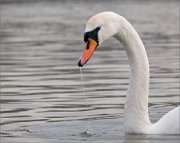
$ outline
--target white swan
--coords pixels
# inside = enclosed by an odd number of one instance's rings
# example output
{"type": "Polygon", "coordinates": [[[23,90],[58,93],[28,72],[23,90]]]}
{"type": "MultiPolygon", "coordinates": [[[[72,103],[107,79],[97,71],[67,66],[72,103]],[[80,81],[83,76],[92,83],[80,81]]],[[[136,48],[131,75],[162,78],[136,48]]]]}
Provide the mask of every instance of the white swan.
{"type": "Polygon", "coordinates": [[[169,112],[164,116],[156,123],[152,124],[149,119],[148,108],[149,81],[149,64],[145,48],[139,36],[135,30],[127,20],[123,17],[115,13],[111,12],[104,12],[96,15],[89,19],[86,26],[84,38],[85,43],[83,52],[78,63],[81,68],[89,59],[95,50],[98,45],[112,36],[113,36],[119,40],[125,48],[130,66],[130,81],[127,96],[127,100],[125,106],[124,117],[125,131],[126,133],[145,134],[180,134],[179,116],[180,112],[180,107],[175,108],[169,112]]]}

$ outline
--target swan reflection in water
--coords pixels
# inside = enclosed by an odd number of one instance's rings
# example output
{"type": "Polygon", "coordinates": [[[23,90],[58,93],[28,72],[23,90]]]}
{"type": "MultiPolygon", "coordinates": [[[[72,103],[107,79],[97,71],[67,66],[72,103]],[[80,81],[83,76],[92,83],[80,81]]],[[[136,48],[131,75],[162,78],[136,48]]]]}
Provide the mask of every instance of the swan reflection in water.
{"type": "Polygon", "coordinates": [[[125,139],[124,139],[123,143],[132,143],[130,142],[137,143],[148,143],[152,142],[148,139],[150,138],[149,135],[138,135],[132,134],[134,135],[125,135],[125,139]]]}

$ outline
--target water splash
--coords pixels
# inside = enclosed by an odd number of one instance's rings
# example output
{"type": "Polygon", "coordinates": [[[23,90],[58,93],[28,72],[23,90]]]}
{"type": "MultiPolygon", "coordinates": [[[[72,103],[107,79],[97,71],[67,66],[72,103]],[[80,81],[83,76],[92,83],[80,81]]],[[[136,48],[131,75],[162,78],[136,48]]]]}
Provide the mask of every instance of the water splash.
{"type": "MultiPolygon", "coordinates": [[[[92,135],[90,131],[91,131],[91,123],[92,122],[88,121],[88,129],[84,132],[80,133],[80,135],[88,137],[91,137],[92,135]]],[[[82,68],[80,67],[81,80],[82,90],[82,95],[85,96],[86,96],[86,92],[84,84],[84,78],[82,72],[82,68]]],[[[86,109],[86,116],[88,116],[88,112],[86,109]]],[[[86,107],[88,105],[86,100],[85,105],[86,107]]]]}
{"type": "Polygon", "coordinates": [[[91,134],[88,130],[79,134],[83,137],[89,137],[93,136],[92,132],[91,134]]]}

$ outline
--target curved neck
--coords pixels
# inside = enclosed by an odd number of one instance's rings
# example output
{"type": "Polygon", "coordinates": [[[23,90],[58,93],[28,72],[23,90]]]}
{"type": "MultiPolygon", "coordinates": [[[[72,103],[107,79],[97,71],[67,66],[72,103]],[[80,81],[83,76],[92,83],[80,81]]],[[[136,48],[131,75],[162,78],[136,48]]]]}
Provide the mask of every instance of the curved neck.
{"type": "Polygon", "coordinates": [[[141,133],[145,132],[150,125],[149,117],[148,112],[148,105],[149,83],[149,64],[146,52],[143,44],[139,36],[135,30],[130,24],[129,22],[122,17],[120,17],[121,22],[120,23],[118,33],[114,36],[121,42],[125,49],[127,53],[128,59],[130,66],[130,81],[128,90],[127,99],[125,106],[124,119],[126,132],[130,131],[133,132],[133,131],[137,133],[137,132],[141,133]]]}

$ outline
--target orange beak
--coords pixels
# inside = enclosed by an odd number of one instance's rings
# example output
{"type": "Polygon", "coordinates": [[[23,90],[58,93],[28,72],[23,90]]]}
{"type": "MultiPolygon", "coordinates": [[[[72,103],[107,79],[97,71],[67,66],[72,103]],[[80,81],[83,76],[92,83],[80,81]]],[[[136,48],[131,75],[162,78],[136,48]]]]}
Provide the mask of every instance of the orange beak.
{"type": "Polygon", "coordinates": [[[88,38],[88,42],[85,42],[84,45],[84,49],[78,63],[78,66],[81,67],[89,60],[95,50],[98,45],[98,43],[94,40],[92,38],[88,38]]]}

